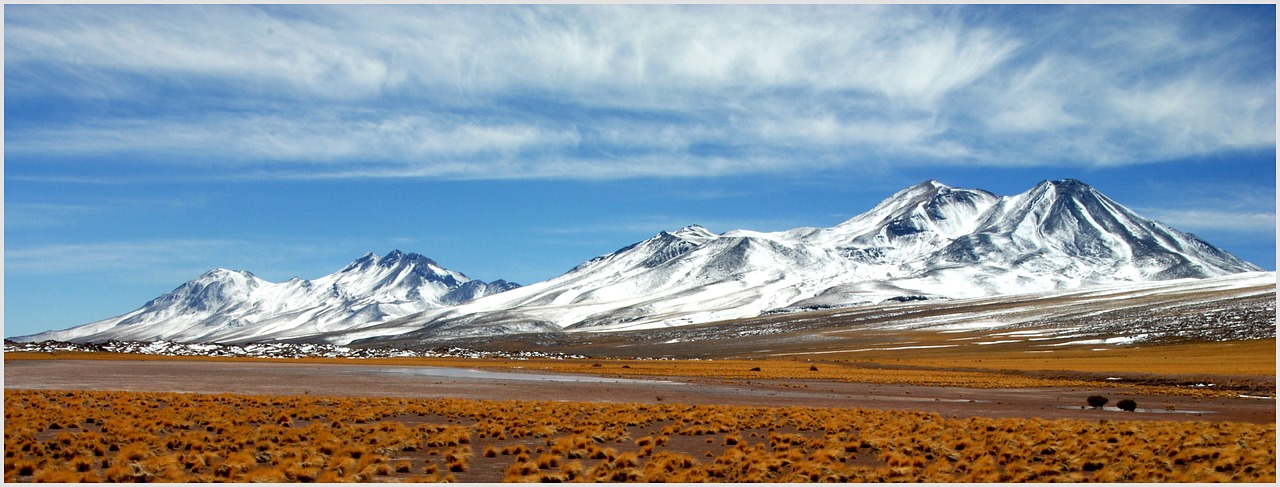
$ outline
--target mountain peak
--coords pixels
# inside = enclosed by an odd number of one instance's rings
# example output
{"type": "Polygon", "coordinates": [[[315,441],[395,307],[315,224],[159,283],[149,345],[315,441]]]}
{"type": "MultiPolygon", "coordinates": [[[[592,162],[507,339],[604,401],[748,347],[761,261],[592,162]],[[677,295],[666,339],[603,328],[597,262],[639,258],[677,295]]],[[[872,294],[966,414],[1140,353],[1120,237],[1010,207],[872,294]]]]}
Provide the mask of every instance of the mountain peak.
{"type": "Polygon", "coordinates": [[[211,269],[200,276],[197,280],[206,280],[210,279],[215,280],[225,280],[229,278],[246,278],[255,277],[253,274],[247,271],[229,269],[220,267],[211,269]]]}
{"type": "Polygon", "coordinates": [[[1051,180],[1042,181],[1033,188],[1032,192],[1052,191],[1057,194],[1062,195],[1087,194],[1096,193],[1098,192],[1089,185],[1079,180],[1068,178],[1067,179],[1051,180]]]}
{"type": "Polygon", "coordinates": [[[834,227],[771,233],[736,230],[720,235],[695,224],[658,235],[581,264],[562,276],[526,287],[503,297],[472,301],[515,287],[503,281],[479,282],[440,267],[421,255],[394,250],[384,256],[368,253],[339,272],[310,281],[266,282],[242,271],[216,269],[131,313],[56,334],[26,337],[36,341],[49,337],[89,341],[109,339],[165,339],[232,342],[270,339],[342,341],[403,332],[410,338],[446,333],[461,336],[500,332],[661,327],[754,316],[769,310],[853,305],[909,296],[972,297],[1054,290],[1102,284],[1213,276],[1260,269],[1193,237],[1145,219],[1076,179],[1045,180],[1020,195],[1000,197],[979,189],[952,188],[933,179],[899,191],[870,210],[834,227]]]}
{"type": "Polygon", "coordinates": [[[932,241],[937,238],[953,238],[971,231],[981,215],[998,200],[996,196],[984,190],[953,188],[936,180],[931,179],[897,192],[875,206],[872,210],[854,217],[836,226],[833,233],[841,245],[853,247],[878,247],[895,246],[890,242],[905,238],[912,240],[932,241]]]}
{"type": "Polygon", "coordinates": [[[418,266],[439,266],[434,261],[429,258],[417,253],[406,253],[396,249],[383,256],[379,261],[379,265],[383,267],[391,267],[403,262],[418,266]]]}
{"type": "Polygon", "coordinates": [[[1090,188],[1089,185],[1079,180],[1072,178],[1066,178],[1062,179],[1049,181],[1050,184],[1060,188],[1090,188]]]}
{"type": "Polygon", "coordinates": [[[337,272],[311,280],[295,277],[280,283],[265,281],[246,271],[215,268],[127,314],[60,331],[52,331],[30,336],[32,340],[54,339],[87,342],[111,340],[165,340],[226,343],[308,337],[321,333],[380,323],[415,313],[457,304],[520,287],[515,283],[499,280],[492,283],[474,282],[461,273],[442,268],[421,254],[403,252],[397,249],[380,257],[374,253],[367,253],[337,272]]]}
{"type": "Polygon", "coordinates": [[[431,265],[439,266],[434,261],[420,254],[414,253],[406,253],[398,249],[394,249],[380,258],[376,253],[370,252],[365,254],[343,268],[339,272],[344,273],[367,270],[374,265],[385,268],[393,267],[403,262],[406,262],[416,266],[431,265]]]}
{"type": "Polygon", "coordinates": [[[912,189],[926,189],[933,190],[946,189],[950,189],[951,187],[934,179],[930,179],[913,186],[912,189]]]}
{"type": "Polygon", "coordinates": [[[898,191],[878,204],[876,208],[872,210],[909,205],[918,200],[928,199],[933,197],[941,192],[945,189],[950,189],[950,187],[935,180],[931,179],[905,188],[898,191]]]}
{"type": "Polygon", "coordinates": [[[702,242],[707,240],[716,238],[718,235],[699,225],[694,224],[682,228],[674,232],[670,233],[670,235],[689,241],[702,242]]]}
{"type": "Polygon", "coordinates": [[[378,262],[380,259],[378,255],[372,252],[368,252],[349,264],[338,272],[349,272],[360,269],[364,269],[378,262]]]}

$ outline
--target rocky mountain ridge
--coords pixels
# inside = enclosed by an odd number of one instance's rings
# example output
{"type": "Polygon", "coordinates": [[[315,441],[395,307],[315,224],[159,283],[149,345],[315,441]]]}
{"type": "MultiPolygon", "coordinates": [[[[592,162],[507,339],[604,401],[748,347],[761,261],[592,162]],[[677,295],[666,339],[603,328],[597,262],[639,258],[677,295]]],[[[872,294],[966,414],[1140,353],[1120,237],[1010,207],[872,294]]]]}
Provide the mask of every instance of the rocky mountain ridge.
{"type": "Polygon", "coordinates": [[[696,225],[657,235],[584,262],[559,277],[521,287],[502,281],[484,283],[443,268],[426,257],[395,251],[382,257],[370,253],[323,279],[268,283],[247,272],[216,269],[126,315],[62,331],[15,338],[30,341],[53,340],[87,342],[118,340],[241,343],[270,340],[340,344],[393,338],[406,341],[520,333],[597,332],[661,328],[803,310],[925,300],[971,298],[1178,279],[1201,279],[1263,270],[1191,235],[1142,217],[1078,180],[1042,181],[1021,195],[1001,196],[979,189],[953,188],[932,179],[897,192],[868,211],[829,228],[800,228],[779,232],[735,230],[719,234],[696,225]]]}
{"type": "Polygon", "coordinates": [[[873,304],[888,300],[953,299],[1067,289],[1119,283],[1220,276],[1262,270],[1188,234],[1140,216],[1078,180],[1043,181],[1025,193],[1002,197],[983,190],[954,188],[932,180],[901,190],[866,212],[830,228],[801,228],[780,232],[730,231],[719,235],[697,225],[658,235],[585,262],[563,275],[502,294],[369,327],[324,336],[338,343],[392,336],[428,338],[534,332],[631,330],[668,327],[755,316],[763,313],[873,304]]]}
{"type": "Polygon", "coordinates": [[[12,338],[17,341],[38,341],[51,340],[87,343],[113,340],[224,343],[298,340],[333,331],[379,323],[426,310],[452,306],[520,286],[503,280],[488,282],[473,280],[461,273],[447,269],[423,255],[395,250],[382,257],[369,252],[336,272],[313,280],[296,278],[280,283],[268,282],[247,271],[216,268],[143,305],[130,313],[68,329],[12,338]]]}

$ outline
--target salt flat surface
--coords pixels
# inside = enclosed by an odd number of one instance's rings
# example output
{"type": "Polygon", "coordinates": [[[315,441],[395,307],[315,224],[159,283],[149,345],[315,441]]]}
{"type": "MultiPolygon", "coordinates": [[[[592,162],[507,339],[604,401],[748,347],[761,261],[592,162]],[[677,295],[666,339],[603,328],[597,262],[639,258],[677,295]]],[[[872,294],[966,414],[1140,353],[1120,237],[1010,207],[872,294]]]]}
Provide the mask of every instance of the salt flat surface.
{"type": "Polygon", "coordinates": [[[407,377],[433,377],[467,379],[555,382],[600,383],[646,383],[683,384],[675,381],[618,378],[582,375],[562,374],[547,374],[531,372],[508,372],[474,369],[428,366],[400,367],[380,367],[361,366],[348,368],[346,372],[367,375],[387,375],[407,377]]]}

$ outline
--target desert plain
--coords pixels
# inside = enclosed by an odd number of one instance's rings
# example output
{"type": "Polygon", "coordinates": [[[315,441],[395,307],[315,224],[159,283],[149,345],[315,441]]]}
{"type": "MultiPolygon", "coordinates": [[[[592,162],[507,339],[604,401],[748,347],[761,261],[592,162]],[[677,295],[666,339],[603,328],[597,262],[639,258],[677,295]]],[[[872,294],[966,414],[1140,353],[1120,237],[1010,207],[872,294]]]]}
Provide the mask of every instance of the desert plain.
{"type": "Polygon", "coordinates": [[[713,482],[1057,482],[1276,482],[1276,360],[1274,286],[1245,291],[1139,294],[1093,298],[1054,297],[895,304],[774,315],[730,322],[616,333],[569,333],[460,339],[435,343],[438,349],[468,347],[480,355],[443,356],[425,349],[413,356],[392,358],[171,356],[93,351],[5,352],[5,481],[18,482],[498,482],[502,481],[713,482]],[[531,349],[571,358],[512,358],[531,349]],[[1099,408],[1088,404],[1093,396],[1107,399],[1099,408]],[[993,319],[1015,324],[989,326],[993,319]]]}
{"type": "MultiPolygon", "coordinates": [[[[721,482],[919,481],[924,482],[1116,481],[1121,482],[1275,482],[1275,339],[1214,342],[1200,341],[1131,347],[1065,346],[1048,353],[1030,353],[1016,345],[918,348],[907,354],[889,350],[711,359],[470,359],[466,358],[294,359],[171,357],[97,353],[5,353],[5,481],[496,482],[500,481],[721,482]],[[1085,404],[1095,394],[1109,399],[1101,409],[1085,404]],[[1115,407],[1125,398],[1137,404],[1132,412],[1115,407]]],[[[955,339],[955,335],[912,332],[915,343],[955,339]]]]}

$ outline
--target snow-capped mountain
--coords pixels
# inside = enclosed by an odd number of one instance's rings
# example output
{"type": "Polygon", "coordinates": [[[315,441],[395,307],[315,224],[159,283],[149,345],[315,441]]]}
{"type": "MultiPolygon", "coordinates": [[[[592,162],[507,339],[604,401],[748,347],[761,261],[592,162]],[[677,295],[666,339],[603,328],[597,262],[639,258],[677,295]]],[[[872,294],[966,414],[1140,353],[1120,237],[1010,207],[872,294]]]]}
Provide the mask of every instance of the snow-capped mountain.
{"type": "Polygon", "coordinates": [[[322,337],[336,343],[391,336],[407,339],[560,330],[600,331],[662,327],[754,316],[770,311],[877,303],[889,300],[963,298],[1065,289],[1106,284],[1209,277],[1261,270],[1191,235],[1141,217],[1078,180],[1043,181],[1025,193],[1003,198],[982,190],[955,188],[930,180],[894,194],[869,211],[830,228],[805,228],[769,233],[738,230],[717,234],[697,225],[658,235],[586,262],[556,278],[479,300],[322,337]]]}
{"type": "Polygon", "coordinates": [[[347,344],[358,341],[419,340],[524,332],[624,330],[678,326],[779,312],[902,301],[967,298],[1073,289],[1093,286],[1210,277],[1262,270],[1195,237],[1142,217],[1077,180],[1044,181],[1022,194],[1000,197],[984,190],[953,188],[932,180],[899,191],[868,211],[830,228],[801,228],[780,232],[731,231],[719,235],[697,225],[666,232],[583,263],[558,277],[523,287],[503,281],[477,282],[417,254],[365,255],[336,273],[314,280],[293,279],[282,283],[266,282],[247,272],[216,269],[125,315],[69,329],[13,338],[18,341],[100,342],[110,340],[201,342],[302,341],[347,344]]]}
{"type": "Polygon", "coordinates": [[[313,280],[293,279],[280,283],[268,282],[248,272],[223,269],[214,269],[124,315],[64,330],[13,338],[18,341],[43,341],[96,342],[115,340],[237,343],[250,341],[304,339],[318,334],[382,322],[427,310],[451,306],[519,287],[515,284],[500,280],[488,283],[470,279],[461,273],[446,269],[422,255],[395,250],[382,257],[372,253],[363,256],[335,273],[313,280]]]}

